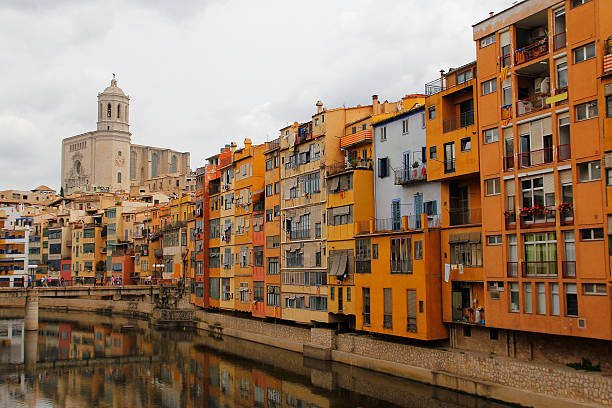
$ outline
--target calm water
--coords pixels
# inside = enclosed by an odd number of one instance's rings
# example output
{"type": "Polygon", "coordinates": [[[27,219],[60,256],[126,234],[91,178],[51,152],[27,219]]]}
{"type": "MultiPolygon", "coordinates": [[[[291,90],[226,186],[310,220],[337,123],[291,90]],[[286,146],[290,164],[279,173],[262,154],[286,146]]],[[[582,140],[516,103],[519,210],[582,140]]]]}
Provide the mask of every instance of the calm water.
{"type": "Polygon", "coordinates": [[[306,360],[299,354],[229,338],[222,340],[180,331],[173,332],[150,330],[146,322],[89,314],[40,312],[41,320],[38,333],[23,331],[23,320],[9,311],[0,311],[0,407],[292,407],[305,408],[330,407],[501,407],[505,405],[339,364],[306,360]]]}

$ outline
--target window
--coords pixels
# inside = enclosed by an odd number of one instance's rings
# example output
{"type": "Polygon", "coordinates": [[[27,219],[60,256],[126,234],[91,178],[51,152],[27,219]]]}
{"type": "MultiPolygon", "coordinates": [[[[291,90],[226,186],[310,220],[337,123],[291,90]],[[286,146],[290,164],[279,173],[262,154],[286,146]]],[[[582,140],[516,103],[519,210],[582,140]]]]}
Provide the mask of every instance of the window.
{"type": "Polygon", "coordinates": [[[510,285],[509,297],[510,295],[510,311],[513,312],[519,312],[520,310],[519,299],[519,284],[515,282],[510,282],[509,287],[510,285]]]}
{"type": "Polygon", "coordinates": [[[370,326],[371,323],[370,318],[370,289],[366,287],[362,288],[362,311],[363,325],[366,326],[370,326]]]}
{"type": "Polygon", "coordinates": [[[586,120],[598,117],[598,112],[597,101],[591,101],[589,102],[580,104],[575,106],[575,120],[578,121],[586,120]]]}
{"type": "Polygon", "coordinates": [[[483,131],[483,135],[484,143],[486,144],[496,142],[499,140],[499,132],[497,126],[496,128],[488,129],[483,131]]]}
{"type": "Polygon", "coordinates": [[[117,175],[117,183],[121,183],[122,181],[122,176],[121,172],[118,172],[117,175]]]}
{"type": "Polygon", "coordinates": [[[266,222],[272,222],[273,220],[273,211],[272,209],[268,209],[267,211],[266,209],[266,222]]]}
{"type": "Polygon", "coordinates": [[[274,218],[279,217],[280,215],[280,207],[279,205],[275,205],[274,208],[274,218]]]}
{"type": "Polygon", "coordinates": [[[372,258],[373,260],[377,260],[378,258],[378,244],[372,244],[372,258]]]}
{"type": "Polygon", "coordinates": [[[560,89],[564,88],[568,86],[568,81],[567,62],[560,62],[556,64],[557,75],[557,85],[559,89],[560,89]]]}
{"type": "Polygon", "coordinates": [[[425,113],[422,113],[421,116],[421,125],[424,130],[426,127],[426,118],[425,113]]]}
{"type": "Polygon", "coordinates": [[[486,95],[497,91],[497,78],[486,81],[481,84],[482,88],[482,95],[486,95]]]}
{"type": "MultiPolygon", "coordinates": [[[[436,115],[436,107],[434,106],[432,106],[428,108],[428,119],[431,120],[435,119],[436,115]]],[[[407,134],[407,131],[406,132],[407,134]]]]}
{"type": "Polygon", "coordinates": [[[501,245],[502,243],[502,236],[500,235],[488,235],[487,238],[487,245],[501,245]]]}
{"type": "Polygon", "coordinates": [[[371,273],[371,254],[370,239],[357,239],[355,242],[356,268],[356,273],[371,273]]]}
{"type": "Polygon", "coordinates": [[[601,283],[584,283],[582,284],[583,290],[583,295],[604,295],[604,297],[607,293],[606,285],[601,283]]]}
{"type": "Polygon", "coordinates": [[[109,102],[107,105],[107,117],[110,118],[111,118],[112,110],[111,104],[109,102]]]}
{"type": "Polygon", "coordinates": [[[264,282],[254,282],[253,285],[253,301],[256,302],[264,302],[264,282]]]}
{"type": "Polygon", "coordinates": [[[268,171],[272,170],[273,168],[273,159],[269,159],[265,161],[265,170],[268,171]]]}
{"type": "Polygon", "coordinates": [[[580,182],[588,182],[602,179],[601,178],[601,161],[593,161],[591,162],[578,163],[578,168],[579,178],[580,182]]]}
{"type": "Polygon", "coordinates": [[[472,79],[472,72],[471,70],[467,70],[456,74],[456,82],[457,84],[461,84],[466,82],[472,79]]]}
{"type": "Polygon", "coordinates": [[[423,212],[427,214],[429,216],[437,215],[437,203],[436,199],[431,201],[427,201],[423,203],[423,212]]]}
{"type": "Polygon", "coordinates": [[[485,194],[486,196],[497,195],[501,194],[500,183],[500,179],[498,178],[491,178],[493,179],[489,179],[485,180],[485,194]]]}
{"type": "Polygon", "coordinates": [[[466,152],[471,150],[471,137],[461,138],[461,152],[466,152]]]}
{"type": "Polygon", "coordinates": [[[279,194],[280,192],[280,184],[279,182],[275,182],[274,185],[274,194],[279,194]]]}
{"type": "Polygon", "coordinates": [[[321,238],[321,222],[317,222],[316,224],[315,222],[315,238],[321,238]]]}
{"type": "Polygon", "coordinates": [[[386,127],[381,127],[380,130],[380,141],[383,142],[387,140],[386,127]]]}
{"type": "Polygon", "coordinates": [[[537,284],[536,282],[537,298],[537,305],[536,313],[539,314],[546,314],[546,292],[545,283],[539,282],[537,284]]]}
{"type": "Polygon", "coordinates": [[[582,5],[591,1],[592,0],[572,0],[572,7],[576,7],[582,5]]]}
{"type": "Polygon", "coordinates": [[[578,316],[578,307],[577,286],[574,282],[570,284],[565,284],[566,316],[578,316]]]}
{"type": "Polygon", "coordinates": [[[496,42],[496,38],[495,34],[492,34],[488,36],[481,39],[480,42],[480,47],[483,48],[496,42]]]}
{"type": "Polygon", "coordinates": [[[383,305],[384,309],[383,322],[383,328],[391,329],[393,327],[392,320],[392,288],[383,288],[383,305]]]}
{"type": "Polygon", "coordinates": [[[407,332],[417,332],[417,294],[415,289],[407,289],[406,292],[407,316],[407,332]]]}
{"type": "Polygon", "coordinates": [[[437,157],[437,146],[430,146],[429,151],[429,158],[432,159],[436,159],[437,157]]]}
{"type": "Polygon", "coordinates": [[[555,232],[541,232],[535,233],[523,234],[523,239],[525,262],[523,262],[524,271],[524,276],[543,275],[548,276],[557,275],[557,245],[555,232]]]}
{"type": "Polygon", "coordinates": [[[413,272],[412,267],[412,238],[396,238],[391,240],[391,244],[390,248],[391,254],[391,273],[406,273],[410,274],[413,272]]]}
{"type": "Polygon", "coordinates": [[[379,178],[384,178],[388,176],[389,176],[389,160],[388,156],[383,158],[379,158],[378,161],[378,174],[379,178]]]}
{"type": "Polygon", "coordinates": [[[416,260],[418,259],[419,260],[423,258],[423,248],[422,241],[419,240],[414,242],[414,259],[416,260]]]}
{"type": "Polygon", "coordinates": [[[532,313],[532,283],[524,283],[524,312],[527,313],[532,313]]]}
{"type": "Polygon", "coordinates": [[[581,239],[582,241],[601,240],[603,240],[604,236],[603,229],[601,228],[592,228],[588,229],[580,229],[580,233],[581,239]]]}
{"type": "Polygon", "coordinates": [[[296,251],[286,251],[286,259],[287,267],[303,267],[304,263],[303,253],[298,250],[294,250],[296,251]]]}
{"type": "Polygon", "coordinates": [[[278,286],[269,286],[271,285],[267,286],[267,304],[268,306],[272,306],[279,307],[280,305],[280,287],[278,286]]]}
{"type": "Polygon", "coordinates": [[[455,149],[454,142],[449,143],[444,143],[444,167],[445,173],[451,173],[455,171],[455,149]]]}
{"type": "Polygon", "coordinates": [[[454,242],[450,244],[450,264],[461,264],[465,266],[482,266],[482,248],[480,240],[480,234],[476,233],[477,236],[466,238],[468,241],[454,242]]]}
{"type": "Polygon", "coordinates": [[[352,134],[355,134],[357,130],[357,129],[354,125],[352,128],[352,134]]]}
{"type": "Polygon", "coordinates": [[[253,248],[253,266],[258,267],[263,267],[264,265],[264,250],[262,246],[258,246],[253,248]]]}
{"type": "Polygon", "coordinates": [[[595,57],[596,53],[595,42],[593,42],[577,48],[573,49],[574,59],[574,63],[579,63],[595,57]]]}
{"type": "Polygon", "coordinates": [[[272,196],[273,194],[273,185],[271,184],[267,184],[265,188],[266,196],[267,197],[272,196]]]}
{"type": "Polygon", "coordinates": [[[351,287],[347,287],[346,290],[346,294],[347,302],[350,302],[351,300],[351,287]]]}
{"type": "Polygon", "coordinates": [[[560,315],[559,291],[559,285],[556,283],[551,283],[550,285],[551,297],[551,314],[554,315],[560,315]]]}
{"type": "Polygon", "coordinates": [[[270,275],[278,275],[279,273],[279,258],[277,257],[269,257],[268,259],[268,263],[267,274],[270,275]]]}
{"type": "Polygon", "coordinates": [[[335,287],[331,286],[333,287],[330,287],[330,298],[331,300],[335,300],[335,287]]]}

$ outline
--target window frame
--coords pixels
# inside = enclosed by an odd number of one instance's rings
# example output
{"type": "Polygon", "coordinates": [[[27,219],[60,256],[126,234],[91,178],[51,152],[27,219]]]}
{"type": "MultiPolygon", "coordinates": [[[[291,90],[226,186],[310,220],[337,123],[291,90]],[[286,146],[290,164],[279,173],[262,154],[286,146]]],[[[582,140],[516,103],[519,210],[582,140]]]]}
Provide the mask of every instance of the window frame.
{"type": "Polygon", "coordinates": [[[487,81],[482,82],[481,85],[482,96],[484,96],[497,92],[497,78],[494,78],[487,81]]]}
{"type": "Polygon", "coordinates": [[[485,192],[485,196],[492,196],[501,195],[501,182],[499,177],[493,177],[495,178],[485,179],[484,182],[485,192]],[[493,191],[489,191],[489,182],[494,182],[492,183],[493,189],[493,191]]]}
{"type": "Polygon", "coordinates": [[[576,64],[590,60],[596,58],[597,54],[596,48],[596,44],[595,42],[591,42],[578,47],[577,47],[572,50],[573,60],[574,58],[574,64],[576,64]],[[591,45],[592,47],[593,52],[592,56],[588,56],[588,50],[591,45]],[[578,51],[580,51],[582,55],[580,56],[585,59],[577,60],[577,55],[578,51]]]}
{"type": "Polygon", "coordinates": [[[580,122],[592,119],[598,118],[598,104],[596,99],[591,101],[585,102],[574,106],[574,114],[575,122],[580,122]],[[584,113],[584,117],[580,118],[579,110],[584,107],[585,108],[584,113]]]}
{"type": "Polygon", "coordinates": [[[601,161],[597,160],[592,161],[577,163],[578,177],[578,181],[581,183],[588,182],[597,181],[601,180],[601,161]],[[582,172],[584,168],[583,166],[587,166],[587,178],[582,178],[582,172]],[[599,165],[599,176],[594,176],[594,167],[596,168],[597,165],[599,165]]]}
{"type": "Polygon", "coordinates": [[[496,34],[494,33],[490,35],[482,38],[480,40],[480,47],[481,49],[496,43],[496,34]]]}
{"type": "Polygon", "coordinates": [[[483,130],[483,143],[486,144],[494,143],[499,141],[499,129],[498,127],[494,127],[492,128],[483,130]]]}
{"type": "Polygon", "coordinates": [[[465,137],[460,139],[460,151],[463,152],[467,152],[471,151],[471,137],[465,137]]]}
{"type": "Polygon", "coordinates": [[[605,236],[603,229],[604,228],[585,228],[583,229],[579,229],[580,239],[580,241],[584,241],[588,242],[593,241],[600,241],[604,240],[604,236],[605,236]],[[597,233],[601,231],[601,234],[597,233]],[[588,236],[587,238],[587,234],[588,232],[588,236]]]}
{"type": "Polygon", "coordinates": [[[488,235],[486,236],[487,240],[487,246],[497,246],[502,245],[503,241],[502,239],[502,235],[488,235]]]}

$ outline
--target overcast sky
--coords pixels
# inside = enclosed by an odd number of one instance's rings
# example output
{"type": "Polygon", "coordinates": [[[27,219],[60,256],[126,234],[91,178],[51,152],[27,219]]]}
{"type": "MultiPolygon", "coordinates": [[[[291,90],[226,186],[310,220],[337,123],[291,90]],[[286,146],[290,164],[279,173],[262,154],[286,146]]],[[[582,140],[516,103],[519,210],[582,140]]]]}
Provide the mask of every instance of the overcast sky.
{"type": "Polygon", "coordinates": [[[191,152],[191,168],[196,169],[221,146],[233,140],[240,145],[247,136],[257,143],[277,138],[279,129],[289,123],[308,120],[314,112],[316,100],[322,100],[327,108],[371,103],[371,94],[378,94],[381,100],[397,100],[407,93],[423,92],[424,83],[439,76],[439,70],[458,66],[475,59],[471,25],[487,17],[489,11],[498,12],[512,4],[513,0],[436,0],[422,3],[410,0],[277,0],[179,0],[101,0],[0,0],[0,189],[30,189],[43,184],[59,190],[61,139],[95,129],[97,119],[96,98],[116,72],[119,86],[130,96],[132,142],[191,152]]]}

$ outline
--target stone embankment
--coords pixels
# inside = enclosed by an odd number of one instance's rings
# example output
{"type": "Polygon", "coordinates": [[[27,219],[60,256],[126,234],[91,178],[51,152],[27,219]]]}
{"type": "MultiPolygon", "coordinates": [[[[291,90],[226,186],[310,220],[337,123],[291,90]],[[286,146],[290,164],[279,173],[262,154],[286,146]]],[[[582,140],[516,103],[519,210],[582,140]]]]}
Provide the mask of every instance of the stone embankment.
{"type": "MultiPolygon", "coordinates": [[[[342,363],[352,366],[372,370],[486,398],[534,407],[580,407],[612,406],[612,377],[594,372],[579,371],[565,366],[522,361],[477,353],[426,347],[391,341],[362,334],[351,333],[337,334],[334,329],[308,327],[269,322],[222,313],[199,310],[195,312],[196,327],[216,337],[226,336],[258,343],[303,354],[305,358],[342,363]]],[[[91,312],[148,318],[153,314],[154,303],[145,301],[41,298],[39,304],[40,309],[91,312]]],[[[25,299],[0,299],[0,308],[25,306],[25,299]]]]}

